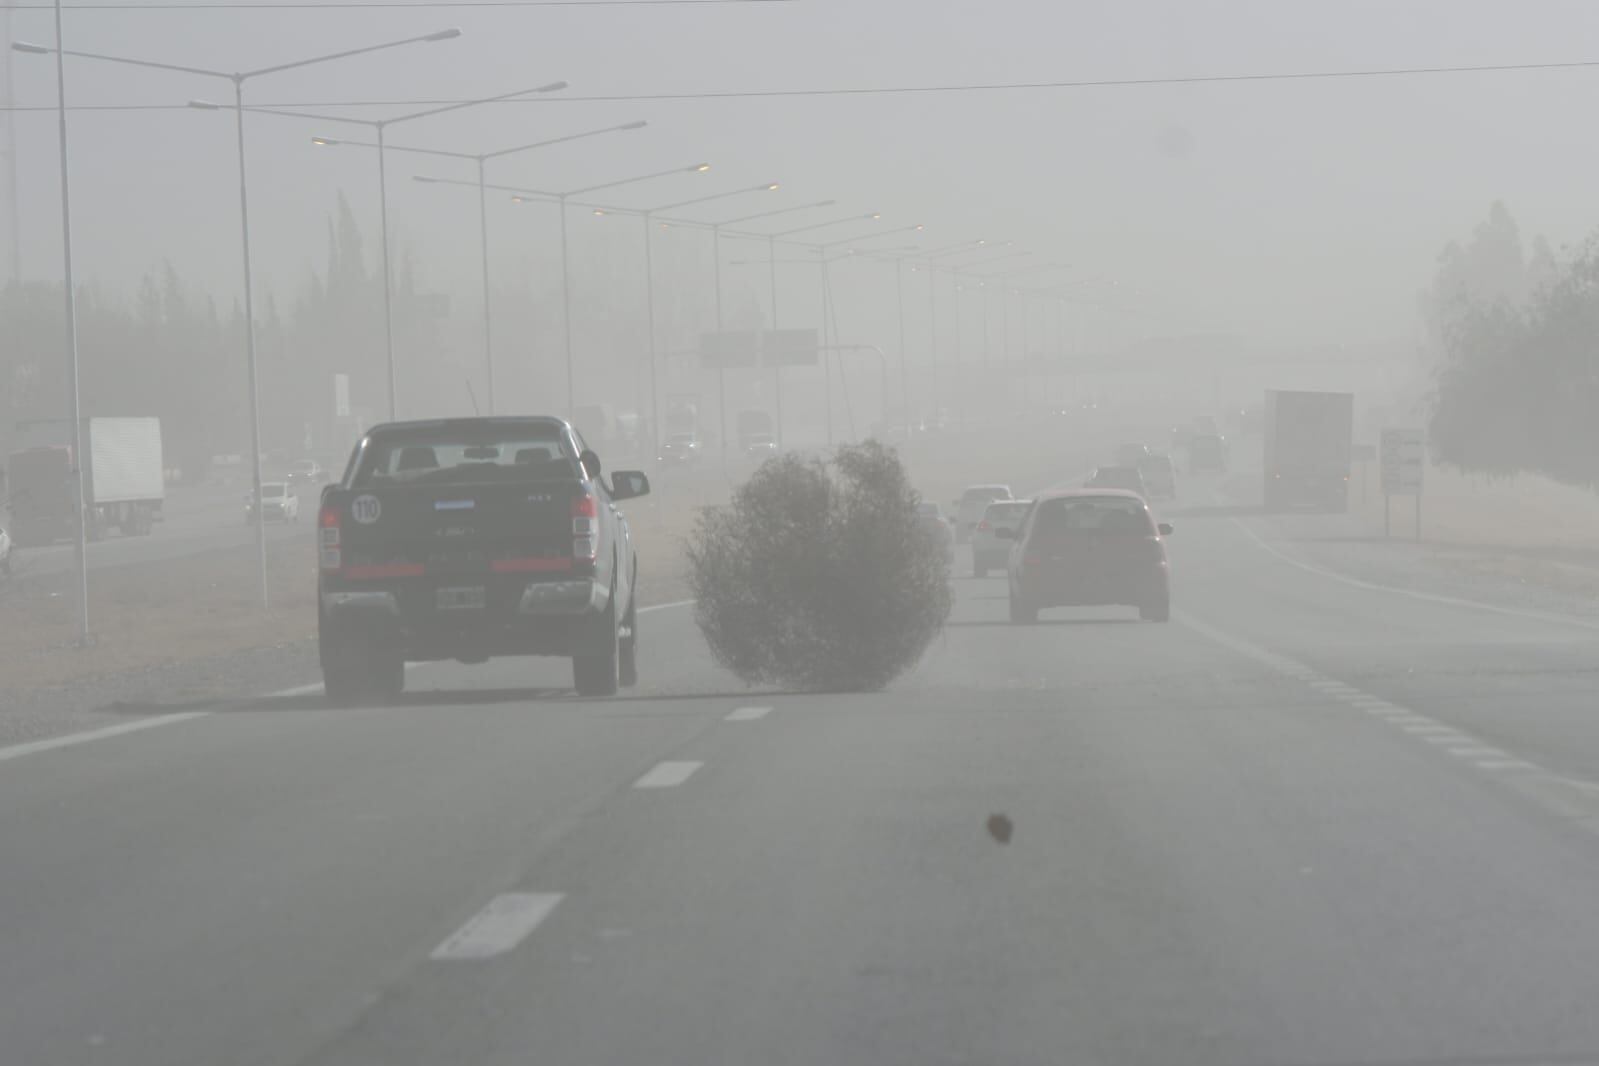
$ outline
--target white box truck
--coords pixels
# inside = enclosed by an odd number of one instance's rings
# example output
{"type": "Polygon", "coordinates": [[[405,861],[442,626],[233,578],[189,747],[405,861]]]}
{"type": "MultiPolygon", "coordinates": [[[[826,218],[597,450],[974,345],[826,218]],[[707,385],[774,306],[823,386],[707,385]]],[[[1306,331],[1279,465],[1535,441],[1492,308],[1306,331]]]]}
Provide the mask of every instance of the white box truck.
{"type": "MultiPolygon", "coordinates": [[[[83,420],[83,435],[86,461],[82,466],[88,537],[97,540],[113,527],[124,535],[147,535],[161,515],[165,483],[160,420],[153,417],[96,417],[83,420]]],[[[19,440],[26,446],[11,455],[8,465],[9,501],[12,520],[19,544],[42,544],[73,535],[75,523],[72,483],[74,472],[73,444],[67,420],[35,420],[19,425],[19,440]]]]}
{"type": "Polygon", "coordinates": [[[1353,430],[1354,394],[1333,392],[1266,390],[1265,397],[1263,435],[1263,503],[1268,512],[1303,506],[1338,512],[1347,511],[1353,430]]]}

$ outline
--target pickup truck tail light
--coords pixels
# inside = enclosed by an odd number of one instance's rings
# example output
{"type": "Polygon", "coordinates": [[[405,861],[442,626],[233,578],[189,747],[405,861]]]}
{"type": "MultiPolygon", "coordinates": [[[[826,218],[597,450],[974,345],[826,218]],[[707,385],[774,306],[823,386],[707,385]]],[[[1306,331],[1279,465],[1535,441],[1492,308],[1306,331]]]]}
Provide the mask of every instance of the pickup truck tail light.
{"type": "Polygon", "coordinates": [[[341,531],[341,514],[335,505],[325,505],[319,510],[318,524],[319,567],[325,571],[338,571],[342,564],[341,531]]]}
{"type": "Polygon", "coordinates": [[[592,492],[573,497],[571,508],[573,547],[573,557],[578,560],[592,562],[597,558],[599,545],[598,502],[592,492]]]}

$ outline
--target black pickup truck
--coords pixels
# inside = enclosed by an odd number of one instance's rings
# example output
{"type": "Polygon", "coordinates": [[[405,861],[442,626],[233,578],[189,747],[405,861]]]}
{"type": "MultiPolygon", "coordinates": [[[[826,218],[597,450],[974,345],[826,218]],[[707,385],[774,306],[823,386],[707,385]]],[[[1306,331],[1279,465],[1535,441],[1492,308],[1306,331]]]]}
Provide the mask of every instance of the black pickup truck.
{"type": "Polygon", "coordinates": [[[649,493],[648,479],[638,471],[615,471],[606,485],[598,457],[566,421],[549,417],[477,417],[393,423],[376,426],[356,445],[341,480],[322,489],[318,517],[319,654],[328,698],[341,703],[391,700],[403,690],[405,662],[449,659],[478,664],[492,657],[540,655],[572,658],[575,689],[582,695],[607,695],[636,682],[636,556],[619,502],[649,493]]]}

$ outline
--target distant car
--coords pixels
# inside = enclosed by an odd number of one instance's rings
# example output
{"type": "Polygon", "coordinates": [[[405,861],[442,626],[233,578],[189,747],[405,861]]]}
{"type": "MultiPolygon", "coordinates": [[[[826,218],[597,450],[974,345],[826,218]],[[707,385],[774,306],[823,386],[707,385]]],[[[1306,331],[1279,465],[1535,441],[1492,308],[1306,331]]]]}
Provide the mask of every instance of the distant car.
{"type": "Polygon", "coordinates": [[[745,454],[757,459],[763,459],[778,452],[778,446],[774,436],[766,433],[756,433],[749,436],[744,440],[743,449],[745,454]]]}
{"type": "MultiPolygon", "coordinates": [[[[263,482],[261,487],[263,520],[267,522],[297,522],[299,518],[299,498],[286,482],[263,482]]],[[[252,524],[254,520],[254,493],[245,494],[245,524],[252,524]]]]}
{"type": "Polygon", "coordinates": [[[1155,523],[1145,502],[1131,491],[1081,489],[1051,494],[1036,499],[1019,531],[999,535],[1014,544],[1007,567],[1010,621],[1015,624],[1036,622],[1039,610],[1052,607],[1120,605],[1136,607],[1145,621],[1167,622],[1170,614],[1169,568],[1163,538],[1172,532],[1170,525],[1155,523]]]}
{"type": "Polygon", "coordinates": [[[290,466],[285,479],[291,487],[307,487],[314,486],[318,488],[329,480],[327,470],[314,460],[306,459],[297,461],[290,466]]]}
{"type": "Polygon", "coordinates": [[[955,552],[955,534],[951,522],[941,514],[937,503],[922,502],[917,504],[917,513],[922,529],[943,548],[946,559],[953,560],[955,552]]]}
{"type": "Polygon", "coordinates": [[[1137,466],[1133,465],[1099,467],[1085,483],[1085,488],[1126,490],[1147,499],[1148,495],[1148,488],[1137,466]]]}
{"type": "Polygon", "coordinates": [[[1192,440],[1189,447],[1188,465],[1189,473],[1226,472],[1228,465],[1228,448],[1224,438],[1215,434],[1198,434],[1192,440]]]}
{"type": "Polygon", "coordinates": [[[968,543],[988,504],[996,500],[1009,500],[1014,498],[1009,486],[1000,484],[970,485],[955,502],[955,531],[957,542],[968,543]]]}
{"type": "Polygon", "coordinates": [[[694,433],[679,432],[668,435],[659,447],[658,460],[662,465],[691,465],[697,463],[700,457],[700,443],[694,433]]]}
{"type": "Polygon", "coordinates": [[[1138,464],[1138,471],[1148,490],[1148,500],[1172,500],[1176,498],[1175,468],[1169,456],[1162,454],[1152,454],[1138,464]]]}
{"type": "Polygon", "coordinates": [[[1140,443],[1126,443],[1118,447],[1116,451],[1116,465],[1135,467],[1144,459],[1148,457],[1151,453],[1147,445],[1140,443]]]}
{"type": "Polygon", "coordinates": [[[11,573],[12,541],[4,528],[0,528],[0,574],[8,575],[11,573]]]}
{"type": "Polygon", "coordinates": [[[1031,505],[1031,500],[994,501],[988,505],[972,536],[973,576],[980,578],[986,577],[989,570],[1004,568],[1012,541],[1000,536],[999,530],[1008,530],[1015,534],[1031,505]]]}

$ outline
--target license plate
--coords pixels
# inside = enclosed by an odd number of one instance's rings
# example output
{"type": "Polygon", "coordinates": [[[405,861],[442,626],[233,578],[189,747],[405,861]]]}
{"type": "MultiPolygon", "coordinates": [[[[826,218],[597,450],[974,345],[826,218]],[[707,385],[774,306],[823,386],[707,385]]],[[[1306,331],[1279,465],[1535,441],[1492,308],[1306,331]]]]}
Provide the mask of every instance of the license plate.
{"type": "Polygon", "coordinates": [[[436,590],[436,606],[440,610],[483,609],[486,605],[486,594],[484,586],[471,586],[469,587],[441,587],[436,590]]]}

